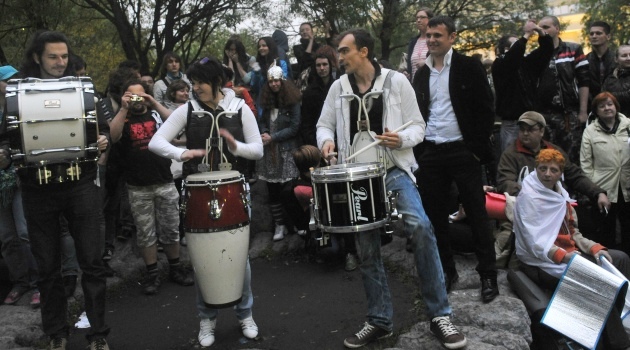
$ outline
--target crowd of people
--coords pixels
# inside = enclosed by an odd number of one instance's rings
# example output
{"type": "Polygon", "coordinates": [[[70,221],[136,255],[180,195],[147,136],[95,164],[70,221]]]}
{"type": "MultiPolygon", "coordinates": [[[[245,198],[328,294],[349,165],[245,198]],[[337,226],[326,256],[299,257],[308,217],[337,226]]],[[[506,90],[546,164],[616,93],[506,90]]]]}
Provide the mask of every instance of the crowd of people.
{"type": "MultiPolygon", "coordinates": [[[[35,34],[19,71],[9,65],[0,67],[0,106],[3,117],[0,133],[0,240],[13,285],[3,304],[13,304],[30,291],[32,306],[41,308],[43,328],[52,349],[64,349],[70,332],[66,323],[67,297],[73,294],[79,272],[90,330],[87,336],[91,349],[109,349],[105,339],[110,330],[105,321],[105,288],[116,239],[128,239],[131,231],[146,267],[140,290],[146,295],[158,294],[162,282],[157,252],[167,255],[169,280],[183,286],[195,285],[195,276],[180,260],[180,248],[187,245],[183,215],[180,211],[185,177],[229,165],[245,177],[245,183],[265,182],[269,195],[268,207],[275,226],[272,241],[279,241],[291,233],[309,239],[322,233],[310,226],[311,170],[344,162],[357,147],[357,134],[364,132],[376,141],[385,170],[385,188],[395,194],[407,250],[413,254],[432,333],[449,349],[464,348],[468,340],[449,319],[453,311],[446,296],[459,278],[449,237],[450,221],[466,217],[476,258],[481,300],[486,304],[498,297],[497,268],[518,257],[542,286],[555,287],[560,272],[576,252],[627,264],[630,242],[626,235],[630,229],[630,121],[624,114],[630,113],[630,44],[611,48],[611,25],[597,20],[588,26],[592,52],[586,55],[580,45],[560,39],[560,22],[553,15],[525,22],[520,35],[509,34],[498,39],[492,65],[454,50],[458,35],[454,20],[422,7],[415,14],[418,35],[412,38],[397,70],[376,58],[372,35],[359,28],[340,33],[333,42],[317,40],[312,23],[300,24],[300,42],[292,51],[297,63],[291,64],[286,34],[278,31],[257,40],[257,54],[249,55],[238,35],[228,39],[221,57],[205,57],[186,66],[175,52],[165,53],[157,80],[135,61],[124,61],[110,74],[106,91],[93,95],[98,127],[98,160],[77,163],[77,178],[72,171],[59,173],[45,183],[33,164],[20,163],[11,155],[20,145],[20,129],[12,127],[7,112],[14,107],[5,95],[9,79],[83,77],[88,64],[72,52],[69,40],[60,32],[44,31],[35,34]],[[485,205],[487,191],[501,192],[516,208],[494,226],[485,205]],[[539,244],[541,226],[529,221],[540,197],[554,205],[547,228],[555,233],[539,244]],[[234,112],[220,117],[223,155],[207,145],[215,124],[202,113],[216,114],[222,111],[234,112]],[[590,210],[581,210],[594,229],[578,232],[574,211],[567,204],[577,199],[590,210]],[[537,48],[526,54],[530,38],[537,37],[537,48]],[[500,134],[493,134],[495,119],[501,120],[500,134]],[[450,215],[454,204],[460,208],[458,215],[450,215]],[[358,102],[367,95],[368,103],[358,102]]],[[[346,348],[356,348],[392,335],[393,306],[380,250],[386,229],[380,226],[360,233],[333,233],[347,271],[361,270],[369,312],[363,328],[343,341],[346,348]]],[[[254,320],[250,262],[246,261],[242,299],[234,308],[245,338],[255,338],[259,332],[254,320]]],[[[199,343],[205,347],[213,345],[218,310],[205,304],[197,284],[197,307],[200,320],[199,343]]],[[[626,349],[630,341],[611,331],[603,338],[612,349],[626,349]]]]}

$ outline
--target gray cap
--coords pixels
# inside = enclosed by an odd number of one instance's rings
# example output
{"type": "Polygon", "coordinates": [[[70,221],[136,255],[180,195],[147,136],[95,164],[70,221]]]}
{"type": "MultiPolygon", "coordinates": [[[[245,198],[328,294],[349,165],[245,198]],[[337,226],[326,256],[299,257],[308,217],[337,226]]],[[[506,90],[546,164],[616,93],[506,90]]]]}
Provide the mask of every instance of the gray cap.
{"type": "Polygon", "coordinates": [[[544,128],[546,126],[546,122],[544,117],[539,113],[532,111],[527,111],[520,116],[518,120],[518,123],[525,123],[530,126],[533,126],[537,124],[541,124],[544,128]]]}

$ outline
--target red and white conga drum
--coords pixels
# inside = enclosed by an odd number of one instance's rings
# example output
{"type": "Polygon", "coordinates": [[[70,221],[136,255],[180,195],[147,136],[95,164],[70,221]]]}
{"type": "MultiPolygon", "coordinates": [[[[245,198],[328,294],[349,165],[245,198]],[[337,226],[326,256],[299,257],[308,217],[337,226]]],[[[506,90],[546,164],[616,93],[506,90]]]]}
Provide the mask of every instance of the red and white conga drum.
{"type": "Polygon", "coordinates": [[[223,308],[238,304],[241,300],[248,253],[250,228],[249,223],[247,191],[243,175],[236,171],[216,171],[189,175],[185,180],[185,198],[182,210],[185,214],[184,227],[188,243],[188,247],[197,282],[201,291],[203,299],[207,306],[214,308],[223,308]]]}

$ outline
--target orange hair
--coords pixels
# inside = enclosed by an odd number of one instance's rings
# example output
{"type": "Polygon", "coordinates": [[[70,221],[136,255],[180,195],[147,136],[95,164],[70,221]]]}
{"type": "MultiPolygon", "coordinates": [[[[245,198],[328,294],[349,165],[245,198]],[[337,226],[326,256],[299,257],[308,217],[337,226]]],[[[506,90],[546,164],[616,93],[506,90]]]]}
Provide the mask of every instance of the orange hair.
{"type": "Polygon", "coordinates": [[[561,170],[564,170],[565,164],[565,159],[561,152],[555,149],[542,149],[536,158],[536,166],[542,163],[554,162],[558,164],[561,170]]]}

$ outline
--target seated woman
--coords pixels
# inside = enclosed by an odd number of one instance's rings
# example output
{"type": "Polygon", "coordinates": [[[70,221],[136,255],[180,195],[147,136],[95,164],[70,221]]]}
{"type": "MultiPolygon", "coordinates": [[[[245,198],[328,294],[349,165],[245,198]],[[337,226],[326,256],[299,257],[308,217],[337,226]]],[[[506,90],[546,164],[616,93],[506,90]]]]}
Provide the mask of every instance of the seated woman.
{"type": "MultiPolygon", "coordinates": [[[[291,204],[287,206],[289,216],[293,218],[293,221],[298,230],[298,234],[305,235],[308,231],[308,226],[310,219],[310,202],[313,197],[313,189],[311,179],[311,170],[322,166],[326,166],[326,162],[317,147],[310,145],[303,145],[292,152],[293,159],[300,174],[298,179],[293,182],[293,189],[292,193],[284,193],[285,198],[283,201],[291,204]]],[[[348,233],[342,234],[334,234],[332,238],[336,241],[343,241],[343,251],[345,258],[345,271],[354,271],[358,266],[354,234],[348,233]]]]}
{"type": "MultiPolygon", "coordinates": [[[[536,159],[536,171],[529,174],[523,182],[521,190],[517,198],[514,213],[514,229],[516,236],[516,253],[523,266],[522,270],[535,282],[545,288],[554,290],[572,257],[577,254],[593,262],[598,261],[602,256],[612,263],[628,278],[630,270],[630,258],[622,251],[610,250],[598,243],[584,238],[578,229],[575,211],[571,205],[572,200],[559,182],[564,169],[565,160],[561,153],[554,149],[542,149],[536,159]]],[[[603,333],[604,349],[625,349],[630,347],[630,339],[624,330],[618,309],[613,307],[603,333]]]]}

